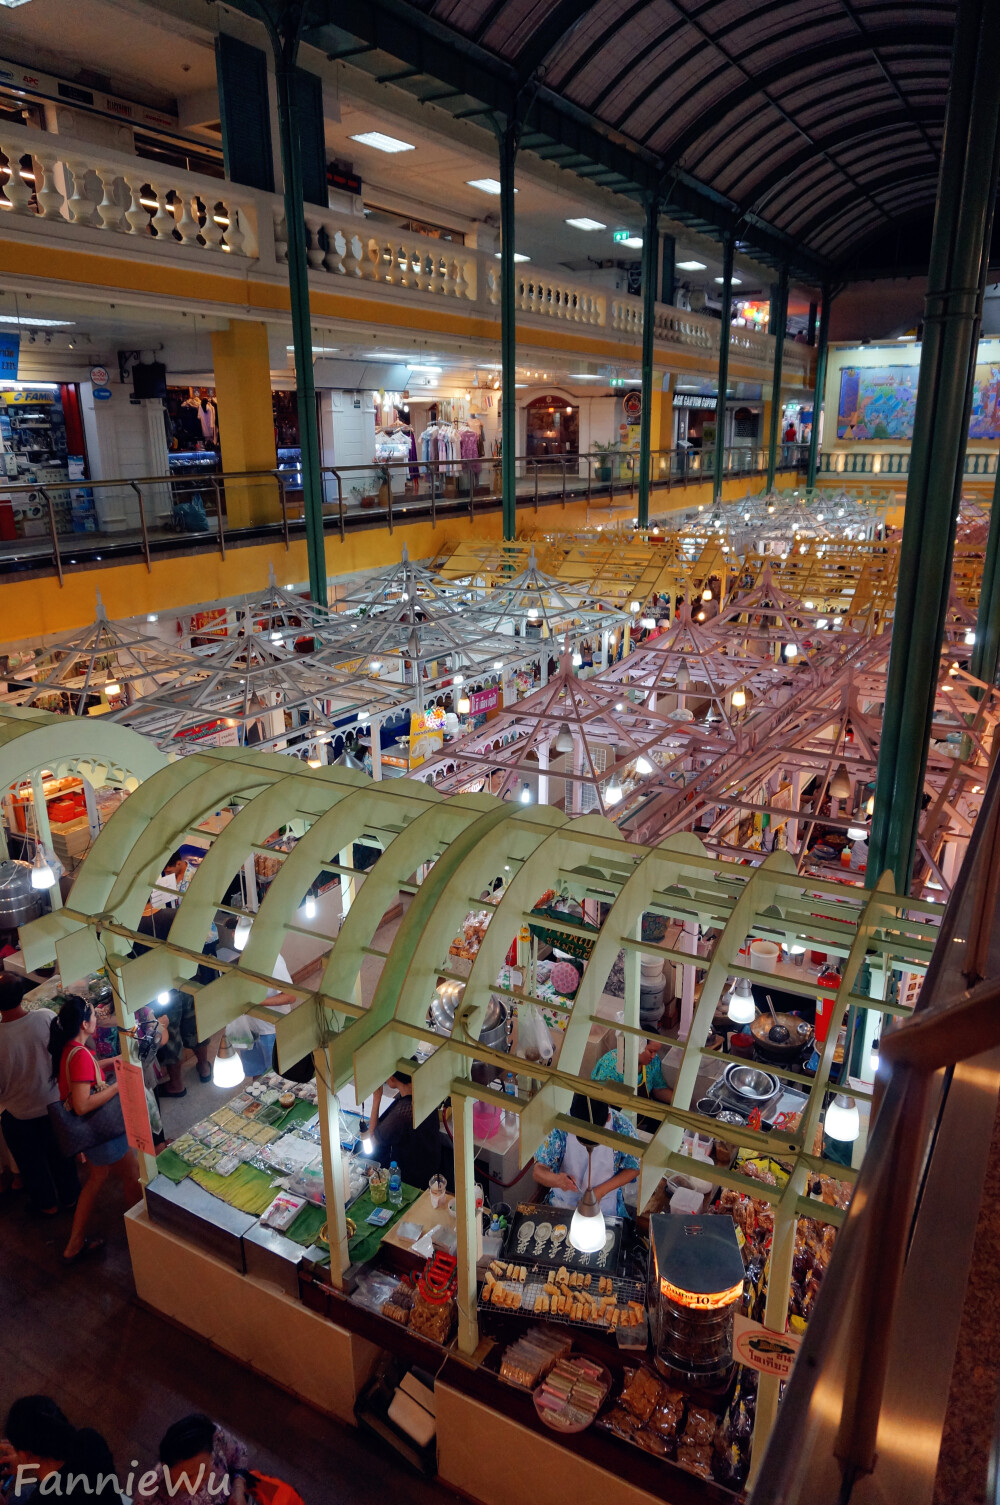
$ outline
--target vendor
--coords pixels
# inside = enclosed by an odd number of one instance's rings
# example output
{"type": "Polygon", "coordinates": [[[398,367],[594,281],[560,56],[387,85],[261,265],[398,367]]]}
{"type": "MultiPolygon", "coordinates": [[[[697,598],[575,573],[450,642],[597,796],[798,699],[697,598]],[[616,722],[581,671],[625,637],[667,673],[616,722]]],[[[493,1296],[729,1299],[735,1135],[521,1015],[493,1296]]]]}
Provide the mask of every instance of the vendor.
{"type": "MultiPolygon", "coordinates": [[[[667,1084],[663,1075],[661,1057],[654,1041],[646,1041],[638,1057],[639,1074],[638,1093],[668,1104],[672,1101],[672,1090],[667,1084]]],[[[615,1049],[607,1052],[599,1058],[591,1074],[591,1080],[598,1082],[605,1081],[624,1083],[624,1071],[619,1065],[619,1050],[615,1049]]]]}
{"type": "MultiPolygon", "coordinates": [[[[535,1156],[534,1177],[539,1186],[550,1188],[546,1200],[551,1206],[575,1208],[588,1184],[588,1178],[605,1216],[625,1217],[628,1213],[621,1189],[639,1175],[639,1161],[637,1157],[577,1135],[556,1129],[552,1131],[535,1156]]],[[[638,1140],[636,1129],[626,1117],[602,1101],[575,1093],[569,1115],[585,1124],[608,1129],[620,1135],[638,1140]]]]}
{"type": "Polygon", "coordinates": [[[431,1113],[417,1126],[413,1120],[412,1077],[398,1070],[384,1085],[396,1092],[396,1096],[383,1115],[380,1111],[384,1088],[379,1087],[374,1093],[369,1128],[375,1147],[374,1156],[386,1168],[395,1160],[404,1184],[425,1190],[432,1176],[438,1173],[441,1161],[441,1143],[437,1112],[431,1113]]]}

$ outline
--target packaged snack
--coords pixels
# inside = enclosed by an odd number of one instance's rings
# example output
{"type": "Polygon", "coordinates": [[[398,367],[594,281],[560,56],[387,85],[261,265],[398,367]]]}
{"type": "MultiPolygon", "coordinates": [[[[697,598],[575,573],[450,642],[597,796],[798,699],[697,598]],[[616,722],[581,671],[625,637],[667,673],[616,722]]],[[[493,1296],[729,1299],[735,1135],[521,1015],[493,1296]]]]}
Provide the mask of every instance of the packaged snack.
{"type": "Polygon", "coordinates": [[[304,1205],[304,1199],[279,1192],[260,1219],[261,1224],[283,1232],[289,1228],[304,1205]]]}
{"type": "Polygon", "coordinates": [[[233,1173],[241,1163],[238,1155],[228,1154],[223,1154],[213,1168],[216,1174],[223,1176],[227,1176],[233,1173]]]}

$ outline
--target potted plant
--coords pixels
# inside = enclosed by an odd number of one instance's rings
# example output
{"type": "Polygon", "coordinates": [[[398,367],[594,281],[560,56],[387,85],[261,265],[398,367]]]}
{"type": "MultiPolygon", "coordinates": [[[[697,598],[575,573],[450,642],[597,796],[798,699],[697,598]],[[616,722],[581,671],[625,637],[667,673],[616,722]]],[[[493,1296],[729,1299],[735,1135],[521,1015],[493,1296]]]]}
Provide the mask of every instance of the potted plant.
{"type": "Polygon", "coordinates": [[[603,445],[600,441],[594,441],[594,449],[602,456],[606,456],[596,468],[596,479],[601,482],[610,482],[612,478],[612,456],[618,452],[619,442],[616,438],[603,445]]]}
{"type": "Polygon", "coordinates": [[[388,508],[391,494],[392,478],[391,469],[386,462],[376,463],[375,470],[375,479],[377,486],[379,504],[388,508]]]}

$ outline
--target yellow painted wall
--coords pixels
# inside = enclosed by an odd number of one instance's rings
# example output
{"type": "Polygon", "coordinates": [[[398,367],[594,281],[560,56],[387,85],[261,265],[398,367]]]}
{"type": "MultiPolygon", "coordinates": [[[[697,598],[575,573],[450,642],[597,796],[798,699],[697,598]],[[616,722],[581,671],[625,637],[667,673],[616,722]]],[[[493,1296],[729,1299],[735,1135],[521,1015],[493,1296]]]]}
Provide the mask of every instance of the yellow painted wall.
{"type": "MultiPolygon", "coordinates": [[[[275,469],[277,462],[272,403],[267,326],[263,321],[232,320],[227,330],[211,333],[218,417],[222,470],[230,474],[275,469]]],[[[226,514],[230,527],[242,527],[275,520],[280,516],[280,503],[276,486],[256,479],[242,484],[230,481],[226,485],[226,514]]]]}
{"type": "MultiPolygon", "coordinates": [[[[29,640],[86,625],[95,619],[98,588],[109,618],[168,611],[264,589],[271,564],[279,584],[301,584],[309,579],[304,536],[294,537],[287,553],[282,542],[229,548],[224,562],[218,552],[193,552],[177,557],[155,559],[150,572],[143,561],[101,568],[67,569],[62,589],[55,577],[10,581],[3,585],[0,637],[6,644],[29,640]]],[[[326,534],[327,570],[333,578],[398,562],[405,541],[411,558],[427,558],[447,541],[498,539],[503,535],[501,511],[440,520],[436,529],[429,520],[397,527],[391,536],[386,527],[350,531],[342,544],[337,533],[326,534]]],[[[623,492],[609,505],[607,497],[551,505],[521,505],[517,512],[520,533],[573,531],[630,522],[636,500],[623,492]]],[[[652,492],[650,507],[654,516],[711,502],[711,483],[652,492]]],[[[725,482],[724,499],[734,500],[759,487],[759,478],[743,478],[725,482]]]]}

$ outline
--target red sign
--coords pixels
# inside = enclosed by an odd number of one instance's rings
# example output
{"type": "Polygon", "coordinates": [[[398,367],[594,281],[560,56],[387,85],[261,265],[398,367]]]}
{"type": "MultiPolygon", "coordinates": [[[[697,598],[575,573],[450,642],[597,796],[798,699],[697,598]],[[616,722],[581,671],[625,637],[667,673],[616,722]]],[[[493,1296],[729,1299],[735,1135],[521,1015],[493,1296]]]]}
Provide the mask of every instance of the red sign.
{"type": "Polygon", "coordinates": [[[119,1058],[115,1060],[115,1069],[119,1090],[119,1094],[128,1142],[138,1150],[151,1155],[156,1154],[150,1122],[142,1067],[119,1058]]]}
{"type": "Polygon", "coordinates": [[[490,710],[498,708],[500,700],[500,690],[498,686],[470,694],[470,714],[475,715],[482,714],[490,710]]]}

